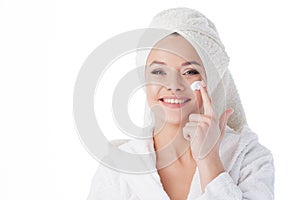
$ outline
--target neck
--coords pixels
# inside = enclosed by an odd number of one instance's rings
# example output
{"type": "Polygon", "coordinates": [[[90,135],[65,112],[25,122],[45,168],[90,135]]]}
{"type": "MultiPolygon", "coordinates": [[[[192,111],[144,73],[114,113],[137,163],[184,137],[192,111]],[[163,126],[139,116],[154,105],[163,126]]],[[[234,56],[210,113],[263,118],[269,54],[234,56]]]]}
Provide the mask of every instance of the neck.
{"type": "Polygon", "coordinates": [[[186,140],[183,136],[183,128],[185,123],[179,124],[172,124],[166,123],[163,128],[156,128],[159,126],[154,126],[154,137],[153,137],[155,152],[156,150],[157,163],[157,167],[162,168],[172,164],[176,162],[177,164],[187,165],[194,161],[191,151],[190,146],[190,141],[186,140]]]}

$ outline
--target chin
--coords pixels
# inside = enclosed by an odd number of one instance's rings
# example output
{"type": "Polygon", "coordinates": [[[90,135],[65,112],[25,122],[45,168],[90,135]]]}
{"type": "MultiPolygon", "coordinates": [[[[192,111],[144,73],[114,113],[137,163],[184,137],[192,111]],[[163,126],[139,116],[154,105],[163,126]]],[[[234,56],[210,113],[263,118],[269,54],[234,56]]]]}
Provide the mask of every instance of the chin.
{"type": "Polygon", "coordinates": [[[161,122],[162,123],[166,123],[175,125],[179,125],[188,121],[189,115],[192,112],[191,107],[176,108],[172,108],[166,107],[160,104],[153,104],[151,108],[151,109],[155,116],[155,119],[161,122]]]}
{"type": "Polygon", "coordinates": [[[159,119],[158,120],[164,123],[175,125],[179,125],[187,121],[189,116],[179,112],[175,112],[169,113],[171,112],[165,112],[165,114],[163,115],[158,115],[155,117],[159,119]]]}

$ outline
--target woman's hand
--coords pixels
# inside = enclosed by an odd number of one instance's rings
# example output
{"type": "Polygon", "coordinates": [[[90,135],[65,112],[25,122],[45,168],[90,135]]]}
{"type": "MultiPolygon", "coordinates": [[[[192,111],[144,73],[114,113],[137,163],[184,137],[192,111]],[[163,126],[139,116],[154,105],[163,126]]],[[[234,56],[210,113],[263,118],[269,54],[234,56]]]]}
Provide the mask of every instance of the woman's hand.
{"type": "Polygon", "coordinates": [[[193,157],[196,161],[200,176],[201,180],[200,180],[202,191],[204,192],[207,185],[220,174],[225,171],[219,155],[219,147],[224,135],[225,129],[229,116],[233,113],[234,109],[229,109],[225,111],[221,115],[220,119],[218,119],[213,107],[213,105],[210,97],[209,97],[205,83],[201,81],[200,91],[195,90],[199,106],[199,110],[202,110],[202,104],[203,104],[204,114],[191,114],[189,117],[189,121],[183,129],[183,134],[186,139],[190,140],[191,149],[193,157]],[[201,97],[203,103],[200,102],[201,97]]]}
{"type": "Polygon", "coordinates": [[[204,109],[204,113],[190,114],[189,121],[183,129],[183,133],[185,138],[190,141],[191,149],[193,157],[196,161],[200,161],[209,156],[214,158],[219,156],[219,149],[225,130],[226,125],[229,117],[233,112],[233,109],[228,109],[218,118],[215,112],[211,99],[208,94],[206,86],[202,79],[200,90],[195,90],[197,97],[199,108],[199,112],[204,109]],[[202,97],[202,102],[200,101],[202,97]]]}

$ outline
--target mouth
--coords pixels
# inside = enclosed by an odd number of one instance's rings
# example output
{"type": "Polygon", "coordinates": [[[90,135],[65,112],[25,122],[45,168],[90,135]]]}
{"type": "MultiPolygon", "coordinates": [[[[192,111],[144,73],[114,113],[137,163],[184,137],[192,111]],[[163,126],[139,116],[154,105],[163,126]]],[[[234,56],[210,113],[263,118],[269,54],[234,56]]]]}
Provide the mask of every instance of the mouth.
{"type": "Polygon", "coordinates": [[[163,97],[165,98],[160,98],[159,101],[163,103],[162,104],[168,107],[175,108],[179,108],[183,106],[192,99],[181,97],[183,98],[171,97],[163,97]]]}

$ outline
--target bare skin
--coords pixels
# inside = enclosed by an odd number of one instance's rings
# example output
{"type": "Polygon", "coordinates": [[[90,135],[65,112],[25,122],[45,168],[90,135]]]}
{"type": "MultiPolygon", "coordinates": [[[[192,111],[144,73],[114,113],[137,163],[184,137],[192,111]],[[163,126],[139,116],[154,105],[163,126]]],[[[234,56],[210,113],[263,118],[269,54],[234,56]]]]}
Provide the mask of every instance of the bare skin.
{"type": "Polygon", "coordinates": [[[205,186],[221,173],[225,171],[219,156],[219,146],[224,134],[225,125],[232,110],[227,110],[217,119],[209,96],[205,87],[198,91],[191,92],[189,88],[191,83],[198,80],[204,80],[206,83],[206,74],[201,60],[197,53],[191,44],[181,36],[175,36],[171,35],[158,42],[155,47],[167,49],[179,54],[181,56],[162,50],[151,50],[147,60],[146,79],[149,80],[162,81],[162,85],[147,85],[147,100],[150,107],[158,106],[164,110],[165,116],[158,112],[155,115],[154,138],[153,136],[154,146],[157,153],[157,167],[159,175],[165,191],[172,200],[177,200],[186,199],[189,193],[192,179],[196,169],[198,169],[201,178],[200,182],[202,191],[205,191],[205,186]],[[207,130],[220,131],[221,135],[218,139],[217,143],[205,158],[199,159],[199,145],[207,134],[215,134],[207,130]],[[177,107],[169,103],[167,99],[177,98],[182,97],[182,99],[188,99],[188,101],[177,107]],[[197,141],[193,144],[188,138],[195,138],[197,141]],[[214,128],[208,129],[209,126],[213,126],[214,128]],[[155,65],[150,65],[158,61],[155,65]],[[186,64],[188,63],[198,63],[196,64],[186,64]],[[189,132],[183,131],[189,129],[189,132]],[[160,152],[158,150],[165,150],[160,152]],[[189,117],[193,114],[192,118],[189,117]]]}

